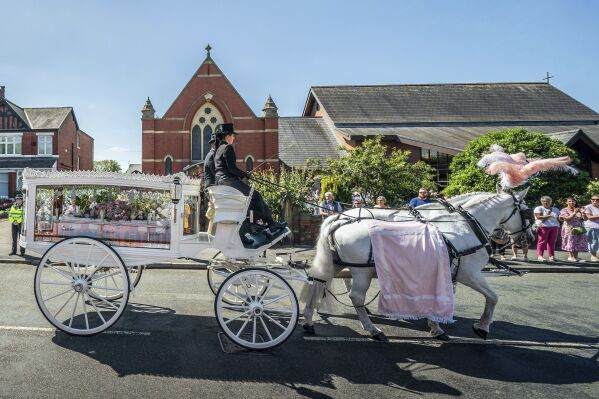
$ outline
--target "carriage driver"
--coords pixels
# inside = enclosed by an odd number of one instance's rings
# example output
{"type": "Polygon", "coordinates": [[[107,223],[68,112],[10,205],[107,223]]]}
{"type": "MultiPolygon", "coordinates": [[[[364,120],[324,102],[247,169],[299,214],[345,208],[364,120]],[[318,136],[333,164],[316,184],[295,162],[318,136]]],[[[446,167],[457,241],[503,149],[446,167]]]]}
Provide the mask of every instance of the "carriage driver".
{"type": "MultiPolygon", "coordinates": [[[[251,187],[240,179],[245,177],[249,178],[251,173],[240,170],[236,165],[236,155],[233,146],[236,134],[232,124],[220,124],[216,129],[217,149],[214,156],[216,183],[219,185],[226,185],[234,188],[242,192],[246,197],[250,194],[251,187]]],[[[254,190],[248,210],[252,210],[255,217],[268,224],[269,229],[271,233],[276,233],[286,225],[273,220],[271,211],[258,191],[254,190]]]]}

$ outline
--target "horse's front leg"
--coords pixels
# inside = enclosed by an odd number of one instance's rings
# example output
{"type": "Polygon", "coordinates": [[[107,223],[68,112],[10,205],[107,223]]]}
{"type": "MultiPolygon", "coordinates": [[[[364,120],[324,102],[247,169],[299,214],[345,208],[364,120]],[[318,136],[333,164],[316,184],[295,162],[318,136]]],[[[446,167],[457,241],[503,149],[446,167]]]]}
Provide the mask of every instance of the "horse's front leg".
{"type": "Polygon", "coordinates": [[[375,271],[373,267],[352,267],[350,269],[352,276],[351,290],[349,296],[355,309],[363,328],[370,333],[371,337],[377,340],[384,341],[388,340],[384,333],[374,325],[371,321],[364,305],[366,293],[371,283],[375,271]]]}
{"type": "Polygon", "coordinates": [[[472,327],[473,330],[480,338],[487,339],[493,319],[494,310],[498,302],[498,296],[491,286],[490,287],[483,275],[479,272],[458,281],[467,286],[468,286],[476,291],[481,293],[485,298],[485,307],[479,321],[474,323],[472,327]]]}

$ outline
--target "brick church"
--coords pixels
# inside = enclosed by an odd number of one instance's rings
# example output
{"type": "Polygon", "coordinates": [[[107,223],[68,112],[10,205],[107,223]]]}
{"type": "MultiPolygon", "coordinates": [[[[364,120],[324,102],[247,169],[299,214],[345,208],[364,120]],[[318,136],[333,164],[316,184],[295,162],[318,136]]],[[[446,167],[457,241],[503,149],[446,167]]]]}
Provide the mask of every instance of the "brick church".
{"type": "Polygon", "coordinates": [[[157,118],[149,97],[142,110],[142,172],[154,174],[168,174],[184,171],[192,176],[201,174],[203,160],[210,148],[208,141],[216,126],[222,123],[233,123],[238,134],[236,148],[238,167],[243,170],[252,170],[256,164],[278,170],[279,166],[278,120],[277,107],[269,96],[264,107],[262,115],[257,117],[252,110],[211,58],[210,49],[208,45],[206,58],[161,118],[157,118]]]}
{"type": "Polygon", "coordinates": [[[599,114],[549,83],[500,83],[328,86],[314,86],[309,89],[303,113],[296,117],[279,117],[276,106],[269,96],[258,118],[211,58],[208,45],[206,58],[161,118],[157,118],[149,97],[142,111],[142,169],[144,173],[167,174],[183,171],[191,175],[201,176],[203,159],[209,148],[208,140],[219,123],[233,123],[238,134],[236,148],[238,168],[249,171],[255,167],[302,167],[309,158],[325,166],[328,158],[337,158],[369,137],[381,134],[386,145],[410,151],[410,162],[425,161],[437,171],[436,181],[442,188],[449,181],[449,165],[454,155],[463,151],[470,140],[493,131],[523,127],[559,140],[577,152],[581,162],[576,166],[589,172],[592,177],[599,178],[599,114]]]}

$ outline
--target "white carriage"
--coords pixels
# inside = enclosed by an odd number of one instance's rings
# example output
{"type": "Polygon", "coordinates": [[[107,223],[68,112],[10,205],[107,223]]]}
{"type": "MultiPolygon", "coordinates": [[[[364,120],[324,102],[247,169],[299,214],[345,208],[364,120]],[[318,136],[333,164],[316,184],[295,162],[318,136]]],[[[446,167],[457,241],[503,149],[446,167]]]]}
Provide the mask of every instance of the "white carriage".
{"type": "Polygon", "coordinates": [[[125,310],[130,293],[138,282],[144,265],[179,258],[197,257],[204,249],[213,248],[221,253],[209,264],[208,281],[215,295],[215,314],[220,328],[233,342],[250,349],[267,349],[283,343],[292,333],[298,321],[298,300],[287,279],[307,281],[305,274],[281,260],[269,261],[259,255],[290,233],[287,227],[273,238],[258,232],[253,236],[254,240],[243,239],[239,232],[245,221],[250,199],[231,187],[215,186],[210,189],[210,198],[215,210],[213,221],[215,228],[214,235],[199,231],[200,182],[180,174],[172,176],[126,175],[115,173],[38,171],[26,169],[23,176],[23,188],[26,193],[24,222],[20,245],[42,256],[35,275],[35,296],[41,311],[51,324],[69,334],[87,336],[102,332],[117,322],[125,310]]]}

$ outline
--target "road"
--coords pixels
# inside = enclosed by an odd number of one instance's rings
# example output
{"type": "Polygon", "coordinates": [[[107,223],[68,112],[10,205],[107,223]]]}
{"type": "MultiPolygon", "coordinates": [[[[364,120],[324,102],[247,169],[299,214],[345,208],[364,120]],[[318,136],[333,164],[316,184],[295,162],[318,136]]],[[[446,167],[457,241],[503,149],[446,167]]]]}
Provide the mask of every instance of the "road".
{"type": "MultiPolygon", "coordinates": [[[[453,339],[449,344],[431,340],[424,330],[425,323],[392,321],[375,317],[375,322],[392,340],[388,343],[375,342],[368,339],[350,309],[340,306],[330,315],[320,315],[316,337],[305,337],[300,329],[283,345],[269,352],[249,352],[223,353],[217,337],[218,327],[213,317],[213,298],[206,284],[206,272],[202,270],[146,270],[124,316],[110,331],[91,338],[72,337],[53,330],[38,310],[33,294],[33,266],[3,264],[0,327],[0,398],[112,398],[117,397],[236,398],[307,397],[311,398],[485,397],[599,398],[599,313],[598,276],[594,274],[536,274],[523,277],[495,277],[492,281],[500,296],[489,342],[475,338],[469,327],[482,311],[482,297],[465,287],[459,287],[457,294],[456,323],[446,329],[453,339]]],[[[336,281],[333,291],[343,292],[341,281],[336,281]]],[[[349,301],[347,295],[340,295],[341,300],[349,301]]]]}

